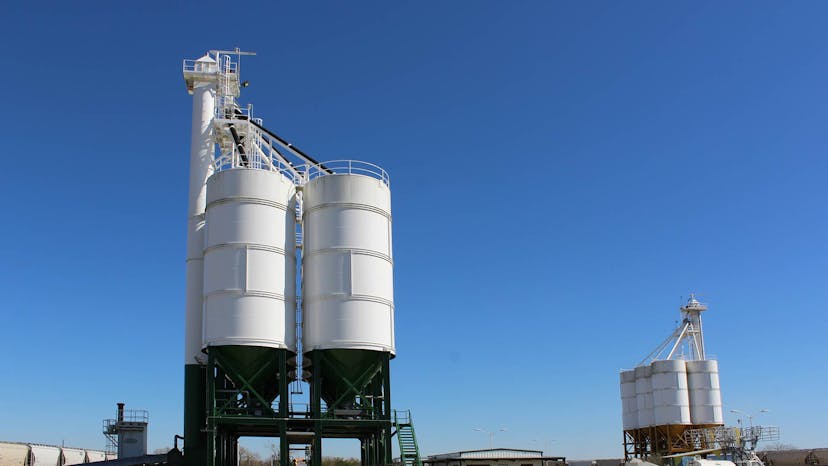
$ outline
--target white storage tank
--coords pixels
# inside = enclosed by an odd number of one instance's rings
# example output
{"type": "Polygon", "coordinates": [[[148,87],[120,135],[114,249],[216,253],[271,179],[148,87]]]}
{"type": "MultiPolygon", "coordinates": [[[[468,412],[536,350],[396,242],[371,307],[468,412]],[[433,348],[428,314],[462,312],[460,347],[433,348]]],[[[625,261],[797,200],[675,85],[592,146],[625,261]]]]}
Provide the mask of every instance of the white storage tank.
{"type": "Polygon", "coordinates": [[[687,361],[686,365],[688,381],[690,408],[692,423],[698,425],[723,425],[723,414],[718,371],[718,364],[716,360],[699,360],[695,361],[687,361]]]}
{"type": "Polygon", "coordinates": [[[639,366],[634,369],[636,394],[636,400],[638,416],[638,428],[645,428],[655,425],[651,372],[651,366],[639,366]]]}
{"type": "Polygon", "coordinates": [[[638,428],[638,417],[636,395],[636,382],[634,370],[625,370],[620,372],[620,383],[622,406],[623,430],[632,430],[638,428]]]}
{"type": "Polygon", "coordinates": [[[303,189],[303,351],[337,349],[395,352],[394,329],[393,272],[390,194],[387,176],[383,170],[366,163],[368,168],[318,176],[307,182],[303,189]]]}
{"type": "Polygon", "coordinates": [[[81,449],[67,448],[62,448],[62,466],[67,466],[81,464],[85,463],[86,457],[86,451],[81,449]]]}
{"type": "Polygon", "coordinates": [[[0,465],[5,466],[27,466],[29,458],[29,446],[26,444],[0,442],[0,465]]]}
{"type": "Polygon", "coordinates": [[[658,360],[651,363],[652,373],[652,383],[655,425],[691,425],[690,407],[685,360],[658,360]]]}
{"type": "Polygon", "coordinates": [[[61,453],[58,447],[39,445],[30,445],[31,451],[31,460],[30,462],[31,466],[58,466],[59,464],[61,453]]]}
{"type": "Polygon", "coordinates": [[[105,452],[96,450],[86,450],[87,459],[86,463],[92,463],[96,462],[105,461],[106,457],[105,452]]]}
{"type": "Polygon", "coordinates": [[[206,234],[204,256],[204,330],[203,346],[252,346],[296,350],[295,331],[295,187],[292,180],[277,172],[257,169],[235,168],[214,173],[207,182],[206,234]]]}

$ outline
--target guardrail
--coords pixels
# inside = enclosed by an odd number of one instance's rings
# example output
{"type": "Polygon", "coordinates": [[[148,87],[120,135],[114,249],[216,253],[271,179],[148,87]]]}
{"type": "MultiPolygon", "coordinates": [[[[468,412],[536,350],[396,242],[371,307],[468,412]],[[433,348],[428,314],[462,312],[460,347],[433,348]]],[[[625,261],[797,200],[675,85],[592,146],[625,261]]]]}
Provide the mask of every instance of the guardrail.
{"type": "Polygon", "coordinates": [[[319,164],[308,164],[297,167],[306,173],[307,179],[309,181],[319,177],[340,174],[354,174],[372,177],[381,181],[386,185],[390,187],[390,178],[387,172],[382,168],[372,163],[356,160],[334,160],[317,163],[319,164]]]}

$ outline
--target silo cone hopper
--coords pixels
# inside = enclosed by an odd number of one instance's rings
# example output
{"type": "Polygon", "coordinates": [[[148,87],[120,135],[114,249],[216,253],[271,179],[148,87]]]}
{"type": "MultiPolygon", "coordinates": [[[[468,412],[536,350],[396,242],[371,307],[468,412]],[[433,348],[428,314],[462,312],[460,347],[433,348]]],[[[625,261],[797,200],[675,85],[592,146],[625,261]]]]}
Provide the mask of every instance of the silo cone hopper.
{"type": "Polygon", "coordinates": [[[381,395],[382,382],[381,377],[385,365],[390,357],[390,353],[364,350],[344,349],[335,349],[331,350],[317,350],[310,353],[312,364],[310,368],[311,372],[315,377],[317,371],[320,382],[320,395],[330,409],[356,407],[356,397],[376,396],[381,395]]]}
{"type": "Polygon", "coordinates": [[[212,346],[207,349],[210,356],[223,373],[232,381],[235,391],[246,394],[248,404],[252,407],[257,407],[263,405],[269,407],[279,394],[279,374],[280,358],[288,358],[287,350],[266,347],[233,345],[226,346],[212,346]]]}

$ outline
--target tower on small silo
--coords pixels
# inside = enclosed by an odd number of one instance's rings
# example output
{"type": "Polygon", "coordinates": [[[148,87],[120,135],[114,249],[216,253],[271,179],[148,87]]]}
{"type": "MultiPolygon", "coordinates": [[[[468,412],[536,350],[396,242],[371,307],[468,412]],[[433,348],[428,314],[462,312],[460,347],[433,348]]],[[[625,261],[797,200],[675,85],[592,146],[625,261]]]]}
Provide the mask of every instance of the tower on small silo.
{"type": "Polygon", "coordinates": [[[674,332],[632,370],[621,370],[621,386],[625,459],[679,454],[693,451],[698,442],[687,437],[694,429],[723,426],[722,404],[719,386],[717,361],[706,359],[701,313],[707,310],[707,305],[700,303],[692,294],[686,304],[680,307],[682,321],[674,332]]]}

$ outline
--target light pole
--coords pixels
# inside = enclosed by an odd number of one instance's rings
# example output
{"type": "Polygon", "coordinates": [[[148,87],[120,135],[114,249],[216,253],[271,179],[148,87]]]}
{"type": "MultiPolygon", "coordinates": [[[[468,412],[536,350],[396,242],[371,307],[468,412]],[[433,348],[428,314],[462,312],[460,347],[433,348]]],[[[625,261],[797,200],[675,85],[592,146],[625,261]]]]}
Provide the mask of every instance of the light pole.
{"type": "Polygon", "coordinates": [[[475,431],[487,433],[489,434],[489,448],[492,449],[493,447],[493,439],[496,432],[504,432],[508,430],[504,427],[499,428],[497,431],[489,431],[489,430],[478,427],[474,427],[473,430],[475,431]]]}
{"type": "MultiPolygon", "coordinates": [[[[736,409],[731,409],[730,412],[736,414],[740,414],[747,417],[749,422],[749,428],[747,432],[743,432],[741,418],[737,419],[740,428],[741,436],[740,434],[741,443],[745,443],[745,438],[747,438],[748,448],[755,449],[759,439],[759,431],[761,428],[755,430],[752,423],[753,415],[736,409]]],[[[761,409],[757,415],[769,412],[769,409],[761,409]]]]}
{"type": "MultiPolygon", "coordinates": [[[[753,428],[752,419],[754,416],[752,414],[748,413],[735,409],[731,409],[730,412],[736,414],[740,414],[747,417],[749,421],[749,425],[751,429],[753,428]]],[[[757,417],[761,414],[769,412],[769,410],[767,409],[761,409],[757,415],[754,417],[757,417]]]]}

